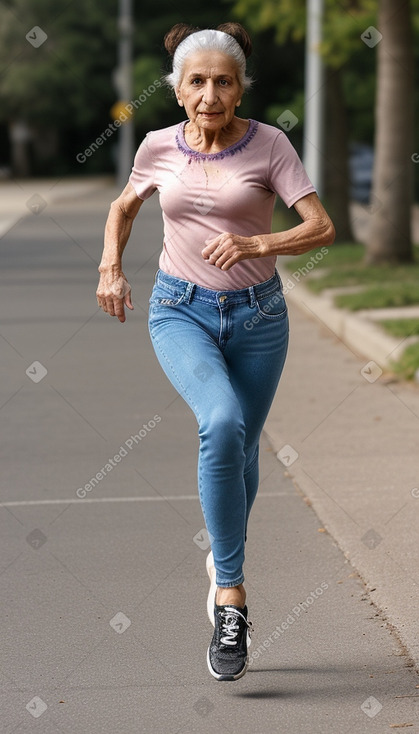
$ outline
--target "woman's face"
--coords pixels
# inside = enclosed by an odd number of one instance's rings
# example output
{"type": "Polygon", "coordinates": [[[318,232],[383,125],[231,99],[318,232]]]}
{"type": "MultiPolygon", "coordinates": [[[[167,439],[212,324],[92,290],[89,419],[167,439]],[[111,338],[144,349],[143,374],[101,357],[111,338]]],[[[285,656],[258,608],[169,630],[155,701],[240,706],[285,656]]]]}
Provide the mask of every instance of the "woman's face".
{"type": "Polygon", "coordinates": [[[213,51],[200,51],[189,55],[184,62],[182,79],[180,85],[176,90],[176,94],[179,104],[183,105],[190,121],[196,123],[199,127],[210,130],[217,130],[224,127],[230,123],[234,116],[236,107],[240,102],[243,91],[238,78],[237,65],[233,58],[223,52],[213,51]]]}

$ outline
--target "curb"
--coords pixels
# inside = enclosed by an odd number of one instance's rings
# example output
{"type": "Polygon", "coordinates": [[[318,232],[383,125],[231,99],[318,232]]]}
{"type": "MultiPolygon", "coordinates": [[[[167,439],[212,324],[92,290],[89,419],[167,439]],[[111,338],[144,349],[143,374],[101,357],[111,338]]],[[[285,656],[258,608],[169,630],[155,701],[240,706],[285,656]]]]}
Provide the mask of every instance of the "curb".
{"type": "Polygon", "coordinates": [[[334,306],[331,292],[326,290],[322,296],[313,295],[304,284],[299,283],[294,288],[286,293],[286,299],[295,304],[308,316],[316,319],[333,332],[335,336],[360,358],[365,358],[376,363],[382,370],[391,370],[391,363],[400,357],[406,346],[406,338],[398,339],[386,334],[375,322],[370,320],[366,311],[356,314],[334,306]]]}
{"type": "MultiPolygon", "coordinates": [[[[299,283],[285,294],[286,300],[303,315],[328,330],[352,352],[356,360],[368,360],[364,366],[355,364],[348,369],[361,372],[367,383],[377,383],[366,388],[365,405],[373,414],[385,415],[386,441],[381,445],[378,422],[375,437],[361,456],[354,477],[350,473],[356,461],[351,445],[356,445],[356,415],[350,409],[347,414],[348,447],[345,453],[333,457],[332,479],[325,489],[317,479],[321,462],[316,454],[316,444],[302,446],[298,420],[292,421],[292,414],[298,394],[298,385],[291,380],[290,387],[279,403],[274,403],[265,425],[264,432],[283,470],[292,480],[297,492],[313,510],[326,530],[363,582],[370,601],[387,627],[395,633],[415,668],[419,669],[418,623],[416,613],[418,602],[417,584],[412,582],[408,566],[416,562],[414,540],[417,534],[411,523],[387,536],[386,512],[393,516],[393,507],[403,509],[410,500],[407,489],[415,484],[414,442],[412,435],[416,435],[419,403],[417,397],[410,410],[410,401],[398,403],[393,391],[385,387],[393,382],[388,375],[379,380],[378,369],[389,372],[391,363],[406,346],[406,339],[398,340],[384,334],[367,316],[367,312],[356,315],[333,306],[331,293],[319,297],[310,293],[305,285],[299,283]],[[361,533],[362,522],[355,525],[345,513],[338,500],[341,486],[346,486],[351,495],[351,504],[346,504],[347,509],[365,513],[365,518],[371,518],[361,533]],[[386,551],[386,544],[378,545],[384,537],[389,548],[402,547],[407,567],[397,554],[393,557],[386,551]],[[280,458],[285,448],[297,451],[300,459],[288,463],[280,458]],[[405,412],[400,422],[400,405],[404,405],[405,412]]],[[[314,358],[314,369],[324,370],[324,363],[314,358]]],[[[334,438],[323,431],[321,441],[334,438]]],[[[342,421],[336,424],[339,431],[346,430],[342,421]]],[[[343,356],[339,363],[348,365],[348,357],[343,356]]],[[[327,379],[319,372],[322,384],[327,386],[327,379]]],[[[318,447],[320,454],[326,450],[321,442],[318,447]]],[[[331,389],[336,391],[336,381],[331,380],[331,389]]],[[[407,387],[408,395],[418,393],[407,387]]],[[[304,351],[305,343],[301,341],[300,346],[304,351]]]]}

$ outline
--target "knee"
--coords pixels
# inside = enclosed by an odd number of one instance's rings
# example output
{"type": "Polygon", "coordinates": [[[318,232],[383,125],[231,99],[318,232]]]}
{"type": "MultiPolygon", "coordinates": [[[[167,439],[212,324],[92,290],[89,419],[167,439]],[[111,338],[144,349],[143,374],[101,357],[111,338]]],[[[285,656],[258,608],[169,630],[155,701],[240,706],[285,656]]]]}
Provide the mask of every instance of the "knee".
{"type": "Polygon", "coordinates": [[[205,417],[201,422],[199,432],[201,440],[210,439],[217,442],[222,446],[230,447],[238,444],[243,447],[245,440],[245,427],[241,411],[239,406],[230,408],[223,406],[213,406],[205,417]]]}

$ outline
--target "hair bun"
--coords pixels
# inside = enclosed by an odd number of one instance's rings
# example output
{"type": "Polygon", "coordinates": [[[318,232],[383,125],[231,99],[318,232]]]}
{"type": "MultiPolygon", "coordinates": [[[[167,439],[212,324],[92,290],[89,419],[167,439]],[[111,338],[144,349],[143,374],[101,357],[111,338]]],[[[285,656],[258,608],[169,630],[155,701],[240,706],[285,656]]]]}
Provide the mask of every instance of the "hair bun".
{"type": "Polygon", "coordinates": [[[230,35],[235,39],[242,49],[246,58],[250,57],[252,50],[252,42],[250,37],[248,33],[245,29],[240,23],[234,22],[227,22],[218,26],[216,29],[230,35]]]}
{"type": "Polygon", "coordinates": [[[177,48],[184,39],[188,36],[201,29],[192,26],[185,23],[178,23],[173,26],[166,34],[164,37],[164,46],[168,53],[173,56],[177,48]]]}

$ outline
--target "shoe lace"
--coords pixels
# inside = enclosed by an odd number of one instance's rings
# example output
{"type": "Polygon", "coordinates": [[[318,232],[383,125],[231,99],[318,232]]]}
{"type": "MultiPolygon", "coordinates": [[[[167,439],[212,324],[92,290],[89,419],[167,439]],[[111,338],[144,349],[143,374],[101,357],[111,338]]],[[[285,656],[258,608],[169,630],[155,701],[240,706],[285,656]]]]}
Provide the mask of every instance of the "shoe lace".
{"type": "Polygon", "coordinates": [[[243,620],[247,628],[247,634],[250,636],[253,629],[252,623],[238,610],[227,606],[221,614],[223,620],[221,624],[221,630],[220,641],[224,644],[232,646],[237,644],[238,640],[237,639],[240,629],[239,620],[239,616],[243,620]]]}

